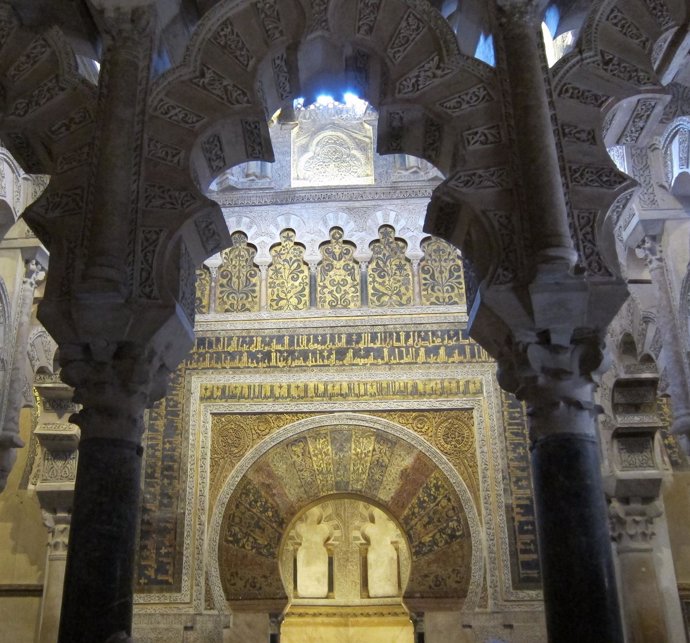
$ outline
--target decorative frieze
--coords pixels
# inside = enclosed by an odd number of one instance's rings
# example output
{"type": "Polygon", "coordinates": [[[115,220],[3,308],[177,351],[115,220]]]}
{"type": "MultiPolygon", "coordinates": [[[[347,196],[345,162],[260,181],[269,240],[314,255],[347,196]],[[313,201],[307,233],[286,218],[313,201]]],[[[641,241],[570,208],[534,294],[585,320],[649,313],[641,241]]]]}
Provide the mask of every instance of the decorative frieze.
{"type": "Polygon", "coordinates": [[[496,124],[468,130],[463,133],[464,142],[468,149],[483,147],[499,144],[503,142],[503,135],[501,126],[496,124]]]}
{"type": "Polygon", "coordinates": [[[615,5],[614,5],[609,12],[606,18],[607,23],[613,27],[625,37],[646,51],[649,47],[651,41],[632,20],[615,5]]]}
{"type": "Polygon", "coordinates": [[[197,197],[189,191],[176,189],[163,185],[150,183],[145,185],[144,194],[144,207],[148,209],[169,210],[184,210],[190,208],[198,202],[197,197]]]}
{"type": "Polygon", "coordinates": [[[202,141],[201,145],[201,149],[207,164],[212,174],[216,174],[227,167],[222,140],[218,134],[212,134],[202,141]]]}
{"type": "Polygon", "coordinates": [[[560,89],[558,93],[559,98],[567,99],[576,101],[584,105],[595,107],[599,109],[603,107],[609,98],[609,96],[598,93],[588,89],[579,87],[571,83],[565,83],[560,89]]]}
{"type": "Polygon", "coordinates": [[[570,164],[568,169],[570,180],[574,187],[581,187],[596,188],[614,190],[622,186],[628,179],[615,168],[604,166],[570,164]]]}
{"type": "Polygon", "coordinates": [[[448,186],[456,190],[466,191],[471,190],[502,189],[509,188],[511,184],[509,170],[504,167],[496,167],[484,169],[455,172],[448,180],[448,186]]]}

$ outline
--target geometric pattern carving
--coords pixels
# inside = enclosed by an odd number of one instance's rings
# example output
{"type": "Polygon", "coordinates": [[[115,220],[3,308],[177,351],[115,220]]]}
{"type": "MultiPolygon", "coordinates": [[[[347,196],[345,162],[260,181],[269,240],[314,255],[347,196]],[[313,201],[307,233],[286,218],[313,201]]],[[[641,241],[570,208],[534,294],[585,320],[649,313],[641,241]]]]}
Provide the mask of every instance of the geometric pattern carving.
{"type": "Polygon", "coordinates": [[[260,307],[260,271],[254,262],[256,251],[255,247],[247,243],[247,237],[244,232],[236,231],[231,236],[231,246],[222,252],[222,265],[219,269],[216,305],[216,312],[222,313],[229,312],[237,313],[244,312],[257,312],[260,307]]]}
{"type": "Polygon", "coordinates": [[[288,228],[280,232],[280,243],[273,246],[270,250],[272,261],[268,269],[268,300],[270,310],[285,311],[303,310],[309,307],[310,300],[309,293],[309,269],[303,258],[305,250],[303,245],[295,242],[295,231],[288,228]]]}
{"type": "Polygon", "coordinates": [[[462,262],[455,248],[443,240],[432,236],[421,244],[424,256],[420,262],[419,267],[421,282],[421,297],[423,305],[459,305],[465,303],[465,294],[463,268],[462,262]]]}
{"type": "Polygon", "coordinates": [[[337,226],[330,230],[330,241],[321,245],[319,249],[322,257],[317,270],[317,301],[319,308],[335,309],[342,308],[355,308],[360,306],[360,275],[359,264],[354,258],[354,244],[343,240],[343,230],[337,226]]]}
{"type": "Polygon", "coordinates": [[[411,262],[405,255],[407,247],[406,242],[395,237],[395,229],[389,225],[382,225],[379,229],[379,240],[373,241],[370,245],[372,255],[368,268],[368,283],[369,305],[373,307],[392,307],[412,304],[413,296],[412,273],[411,262]]]}

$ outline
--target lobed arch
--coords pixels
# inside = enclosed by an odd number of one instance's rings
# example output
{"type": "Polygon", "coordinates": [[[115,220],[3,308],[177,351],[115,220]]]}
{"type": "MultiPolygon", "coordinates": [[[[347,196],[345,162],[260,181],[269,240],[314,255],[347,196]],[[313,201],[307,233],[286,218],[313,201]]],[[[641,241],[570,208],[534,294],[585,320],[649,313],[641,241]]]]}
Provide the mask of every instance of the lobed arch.
{"type": "MultiPolygon", "coordinates": [[[[221,611],[226,610],[226,595],[221,575],[220,560],[223,550],[222,533],[230,504],[236,493],[243,491],[243,486],[255,470],[260,471],[262,480],[266,474],[268,465],[263,465],[273,450],[287,444],[291,440],[305,440],[309,436],[324,430],[370,431],[403,445],[412,452],[427,460],[434,471],[456,494],[465,517],[469,538],[466,545],[471,551],[470,570],[464,605],[469,609],[476,605],[481,591],[484,561],[484,546],[482,541],[480,521],[474,501],[467,485],[443,455],[422,438],[406,428],[385,419],[353,413],[335,413],[298,421],[281,429],[259,444],[246,454],[227,478],[217,499],[210,519],[206,553],[207,575],[215,608],[221,611]]],[[[412,600],[420,597],[413,595],[420,590],[420,575],[423,571],[419,564],[415,565],[413,556],[407,599],[412,600]]],[[[355,494],[364,500],[383,507],[400,522],[400,511],[372,493],[364,493],[360,490],[355,494]]],[[[287,526],[295,515],[320,497],[318,493],[312,498],[305,498],[292,513],[277,519],[287,526]]],[[[271,568],[279,578],[278,559],[271,568]]],[[[408,478],[405,482],[419,484],[414,479],[408,478]]],[[[280,492],[275,490],[276,496],[280,505],[280,492]]],[[[342,493],[350,493],[354,490],[342,489],[342,493]]],[[[456,603],[463,600],[456,598],[456,603]]]]}

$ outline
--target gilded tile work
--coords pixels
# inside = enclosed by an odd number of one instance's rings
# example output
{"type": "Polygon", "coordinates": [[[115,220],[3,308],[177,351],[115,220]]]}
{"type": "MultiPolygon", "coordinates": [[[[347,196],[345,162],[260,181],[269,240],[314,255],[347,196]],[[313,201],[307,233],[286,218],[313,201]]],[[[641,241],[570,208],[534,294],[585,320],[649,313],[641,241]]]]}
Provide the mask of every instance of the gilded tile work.
{"type": "MultiPolygon", "coordinates": [[[[190,427],[196,428],[201,418],[190,418],[188,402],[192,373],[244,373],[242,379],[219,382],[199,380],[197,402],[212,410],[214,404],[305,403],[340,403],[337,410],[348,409],[348,403],[382,402],[444,400],[476,399],[486,394],[482,377],[469,375],[414,377],[408,368],[403,376],[363,378],[358,366],[398,365],[419,368],[438,365],[489,364],[489,358],[458,326],[436,326],[429,330],[384,327],[341,332],[331,330],[227,332],[198,337],[189,359],[174,373],[167,397],[150,410],[146,437],[144,495],[137,591],[171,595],[181,590],[182,560],[186,489],[191,483],[186,478],[190,427]],[[309,367],[350,369],[353,375],[340,378],[320,377],[287,377],[282,367],[309,367]],[[247,368],[256,367],[257,381],[247,377],[247,368]]],[[[398,496],[397,476],[408,469],[415,450],[399,444],[392,453],[385,439],[371,445],[371,437],[354,440],[350,431],[332,431],[328,442],[314,434],[304,442],[291,444],[292,453],[274,448],[266,466],[282,475],[299,476],[294,456],[300,451],[318,454],[326,461],[330,449],[330,469],[320,469],[320,474],[301,469],[307,489],[289,502],[303,502],[311,488],[346,493],[354,477],[356,488],[368,493],[375,490],[386,503],[412,501],[398,496]],[[376,467],[362,467],[362,458],[351,454],[369,453],[369,447],[377,449],[376,467]]],[[[368,413],[413,430],[442,453],[461,476],[477,506],[480,491],[471,411],[447,408],[439,410],[380,410],[368,413]]],[[[212,414],[209,501],[212,509],[222,482],[252,446],[293,421],[311,417],[312,413],[224,413],[212,414]]],[[[531,563],[536,560],[533,533],[528,533],[529,517],[518,514],[516,508],[532,507],[528,481],[525,487],[526,461],[524,437],[525,423],[521,410],[504,417],[509,429],[509,484],[516,499],[509,509],[517,518],[508,526],[512,537],[520,537],[514,580],[528,583],[531,563]]],[[[257,571],[257,577],[269,584],[271,570],[257,571]]],[[[244,550],[238,551],[235,563],[247,562],[244,550]]]]}
{"type": "Polygon", "coordinates": [[[221,576],[227,600],[280,598],[277,582],[269,578],[250,587],[250,579],[258,577],[254,569],[266,570],[266,559],[275,560],[274,573],[278,577],[278,546],[285,527],[307,505],[321,497],[339,492],[359,495],[387,506],[403,527],[411,547],[412,563],[409,591],[420,597],[463,597],[467,590],[471,549],[467,520],[459,498],[447,479],[428,458],[400,438],[379,429],[349,426],[345,423],[310,430],[278,443],[251,466],[226,506],[221,531],[220,555],[222,563],[221,576]],[[457,558],[448,557],[451,550],[457,558]]]}
{"type": "Polygon", "coordinates": [[[186,441],[181,430],[185,395],[184,384],[185,372],[183,363],[171,377],[167,396],[150,410],[145,440],[142,507],[141,513],[137,567],[137,592],[179,591],[181,584],[182,533],[183,525],[180,519],[180,499],[179,492],[182,486],[186,441]]]}
{"type": "Polygon", "coordinates": [[[407,243],[395,236],[395,229],[389,225],[384,225],[379,228],[379,239],[369,244],[372,254],[368,269],[368,288],[369,306],[374,307],[395,307],[409,305],[413,300],[413,287],[411,262],[406,256],[407,243]]]}
{"type": "Polygon", "coordinates": [[[291,229],[285,229],[280,234],[280,243],[272,247],[270,251],[272,262],[268,269],[268,298],[270,311],[291,311],[308,309],[310,302],[309,268],[303,259],[305,247],[295,241],[295,231],[291,229]]]}
{"type": "Polygon", "coordinates": [[[528,445],[528,432],[524,405],[512,395],[502,391],[502,404],[509,477],[513,502],[506,510],[510,527],[509,536],[516,554],[511,558],[512,572],[515,587],[521,589],[532,589],[540,586],[541,578],[538,555],[534,501],[532,492],[528,445]]]}
{"type": "Polygon", "coordinates": [[[360,271],[358,262],[354,258],[355,245],[343,239],[343,230],[337,226],[330,230],[330,240],[320,246],[319,250],[322,258],[317,269],[317,297],[318,307],[326,309],[357,308],[361,305],[360,290],[360,271]]]}
{"type": "Polygon", "coordinates": [[[189,368],[218,369],[245,368],[362,366],[436,364],[457,364],[469,362],[489,362],[490,358],[484,350],[469,339],[466,330],[454,327],[425,330],[402,330],[388,329],[342,332],[288,332],[279,334],[258,332],[254,334],[218,333],[212,336],[197,336],[196,344],[187,362],[189,368]]]}
{"type": "Polygon", "coordinates": [[[423,241],[421,245],[424,255],[419,265],[422,304],[427,305],[459,305],[465,303],[465,295],[464,278],[462,261],[456,249],[448,243],[438,238],[432,237],[423,241]]]}
{"type": "Polygon", "coordinates": [[[222,252],[222,264],[219,268],[215,310],[220,313],[227,312],[255,312],[259,310],[260,304],[260,271],[254,260],[256,253],[256,248],[247,242],[247,235],[237,230],[231,236],[232,245],[222,252]]]}

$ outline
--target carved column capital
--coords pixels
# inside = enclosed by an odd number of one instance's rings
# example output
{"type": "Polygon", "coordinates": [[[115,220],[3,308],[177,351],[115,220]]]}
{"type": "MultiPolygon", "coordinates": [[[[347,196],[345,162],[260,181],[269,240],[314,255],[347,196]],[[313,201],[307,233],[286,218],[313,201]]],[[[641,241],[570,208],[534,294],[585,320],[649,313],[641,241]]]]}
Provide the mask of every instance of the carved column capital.
{"type": "Polygon", "coordinates": [[[65,558],[67,554],[71,516],[71,512],[65,511],[52,512],[42,508],[43,525],[48,529],[49,535],[48,545],[49,553],[49,557],[60,557],[65,558]]]}
{"type": "Polygon", "coordinates": [[[64,381],[75,389],[74,401],[85,407],[69,420],[82,429],[82,441],[92,437],[122,439],[139,442],[143,433],[143,410],[164,395],[167,378],[170,372],[161,355],[153,349],[133,343],[109,343],[104,340],[99,344],[61,346],[60,361],[62,367],[61,376],[64,381]]]}
{"type": "Polygon", "coordinates": [[[652,549],[652,541],[655,535],[654,526],[655,519],[661,516],[663,512],[659,501],[645,502],[638,500],[631,500],[627,502],[614,498],[609,504],[609,515],[612,538],[618,545],[619,552],[632,551],[648,551],[652,549]]]}
{"type": "Polygon", "coordinates": [[[591,435],[595,429],[594,417],[600,413],[600,409],[594,402],[595,384],[591,375],[603,365],[605,355],[602,343],[597,337],[591,336],[566,346],[545,342],[517,344],[510,355],[499,360],[498,382],[503,388],[514,393],[520,399],[526,401],[530,418],[530,437],[533,441],[550,434],[564,432],[591,435]]]}
{"type": "Polygon", "coordinates": [[[660,237],[656,235],[647,234],[641,239],[636,248],[636,253],[640,258],[644,259],[650,271],[657,269],[663,269],[664,259],[663,250],[660,237]]]}

